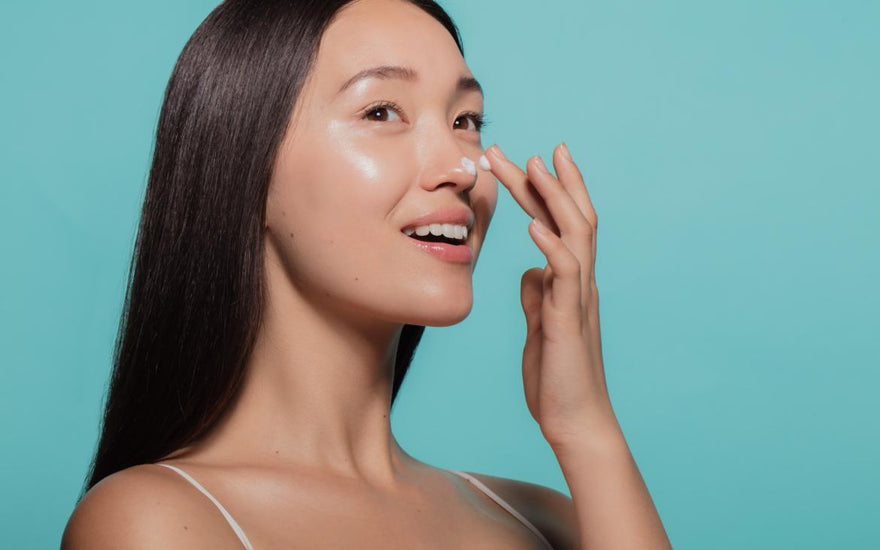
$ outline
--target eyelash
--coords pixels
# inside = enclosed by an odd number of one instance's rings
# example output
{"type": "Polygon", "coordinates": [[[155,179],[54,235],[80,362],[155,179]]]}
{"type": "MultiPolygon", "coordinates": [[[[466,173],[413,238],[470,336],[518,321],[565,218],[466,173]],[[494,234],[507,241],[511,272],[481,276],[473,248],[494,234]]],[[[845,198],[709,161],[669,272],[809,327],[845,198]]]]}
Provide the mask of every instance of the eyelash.
{"type": "MultiPolygon", "coordinates": [[[[396,103],[392,101],[382,101],[367,108],[364,112],[364,118],[367,118],[371,114],[377,110],[385,108],[392,110],[402,117],[402,108],[396,103]]],[[[464,116],[469,116],[474,122],[477,133],[481,132],[490,122],[486,115],[475,112],[469,111],[461,114],[464,116]]]]}

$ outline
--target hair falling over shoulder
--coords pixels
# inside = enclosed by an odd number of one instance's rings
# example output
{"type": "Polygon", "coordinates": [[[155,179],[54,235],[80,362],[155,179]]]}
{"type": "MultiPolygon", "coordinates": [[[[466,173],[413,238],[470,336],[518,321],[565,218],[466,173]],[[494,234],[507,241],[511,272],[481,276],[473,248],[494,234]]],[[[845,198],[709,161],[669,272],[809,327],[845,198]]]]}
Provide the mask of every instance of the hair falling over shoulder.
{"type": "MultiPolygon", "coordinates": [[[[315,59],[322,34],[337,12],[353,0],[227,0],[214,9],[189,38],[173,69],[163,99],[145,197],[129,271],[98,444],[80,498],[103,478],[133,465],[155,462],[210,432],[241,387],[264,304],[263,259],[263,228],[268,187],[274,160],[295,102],[315,59]]],[[[399,343],[392,390],[393,404],[425,327],[405,324],[399,343]]],[[[464,54],[457,27],[443,9],[432,0],[401,0],[414,4],[445,25],[464,54]]]]}

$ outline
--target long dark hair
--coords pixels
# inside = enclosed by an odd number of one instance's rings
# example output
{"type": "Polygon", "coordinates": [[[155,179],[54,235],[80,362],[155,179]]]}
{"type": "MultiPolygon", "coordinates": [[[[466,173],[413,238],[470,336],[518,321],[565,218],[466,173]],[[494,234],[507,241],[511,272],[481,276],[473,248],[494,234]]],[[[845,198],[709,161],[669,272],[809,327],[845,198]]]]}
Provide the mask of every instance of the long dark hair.
{"type": "MultiPolygon", "coordinates": [[[[157,128],[153,157],[113,355],[113,365],[98,446],[80,497],[106,476],[134,465],[154,462],[189,444],[210,430],[240,389],[264,305],[263,230],[268,186],[276,153],[301,88],[314,63],[322,34],[340,9],[354,0],[226,0],[211,12],[189,39],[176,63],[167,86],[157,128]]],[[[406,324],[399,339],[392,388],[394,402],[425,327],[406,324]]],[[[464,56],[459,30],[446,12],[433,0],[403,0],[424,10],[447,28],[464,56]]]]}

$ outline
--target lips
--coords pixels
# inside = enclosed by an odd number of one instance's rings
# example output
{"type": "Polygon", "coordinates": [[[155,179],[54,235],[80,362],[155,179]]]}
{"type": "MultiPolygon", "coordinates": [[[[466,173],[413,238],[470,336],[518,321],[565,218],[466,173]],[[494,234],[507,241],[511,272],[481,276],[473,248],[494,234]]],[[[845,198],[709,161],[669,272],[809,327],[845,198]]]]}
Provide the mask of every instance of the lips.
{"type": "Polygon", "coordinates": [[[470,209],[458,206],[454,207],[444,207],[422,215],[412,220],[402,227],[401,231],[419,226],[434,224],[447,224],[466,225],[470,234],[474,221],[474,214],[470,209]]]}

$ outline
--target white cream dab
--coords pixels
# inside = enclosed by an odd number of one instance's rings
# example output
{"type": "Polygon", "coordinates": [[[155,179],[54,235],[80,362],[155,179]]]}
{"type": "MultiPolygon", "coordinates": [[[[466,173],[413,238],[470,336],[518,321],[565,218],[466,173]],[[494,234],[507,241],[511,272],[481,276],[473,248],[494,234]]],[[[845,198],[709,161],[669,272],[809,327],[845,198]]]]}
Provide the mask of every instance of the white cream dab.
{"type": "Polygon", "coordinates": [[[466,157],[462,157],[461,163],[467,172],[471,175],[477,175],[476,165],[470,158],[466,157]]]}

